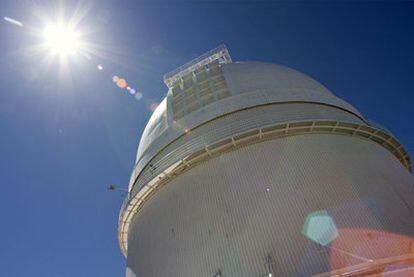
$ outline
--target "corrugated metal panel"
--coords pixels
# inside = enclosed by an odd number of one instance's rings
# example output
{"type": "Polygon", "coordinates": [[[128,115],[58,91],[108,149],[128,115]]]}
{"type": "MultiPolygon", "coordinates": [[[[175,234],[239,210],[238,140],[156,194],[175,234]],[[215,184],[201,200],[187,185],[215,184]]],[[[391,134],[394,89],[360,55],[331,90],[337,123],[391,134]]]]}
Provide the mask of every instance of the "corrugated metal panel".
{"type": "MultiPolygon", "coordinates": [[[[221,73],[212,78],[218,83],[210,83],[216,90],[214,102],[204,106],[196,112],[189,113],[186,101],[187,95],[179,92],[181,88],[176,87],[168,92],[171,97],[167,97],[167,111],[163,106],[156,109],[146,129],[157,131],[150,134],[144,130],[137,155],[137,163],[141,160],[142,156],[151,157],[161,149],[179,137],[183,132],[176,132],[172,124],[174,112],[179,114],[180,119],[178,123],[185,128],[191,129],[225,114],[251,107],[273,103],[300,102],[319,103],[334,106],[349,111],[362,119],[362,116],[352,105],[334,95],[322,85],[306,75],[286,67],[267,63],[250,62],[223,64],[221,67],[223,72],[224,80],[221,73]],[[168,121],[168,129],[164,128],[164,119],[168,121]],[[161,127],[153,126],[161,123],[161,127]],[[178,95],[175,100],[173,95],[178,95]],[[178,105],[174,108],[174,102],[178,105]]],[[[192,90],[191,110],[196,109],[198,105],[192,90]]],[[[191,83],[191,78],[186,78],[188,83],[191,83]]],[[[219,73],[218,68],[211,70],[219,73]]]]}
{"type": "Polygon", "coordinates": [[[354,107],[330,93],[325,87],[305,75],[284,67],[260,63],[236,63],[222,66],[222,72],[231,95],[221,100],[222,95],[209,93],[212,87],[221,88],[222,79],[205,81],[208,77],[206,72],[196,72],[196,86],[193,77],[180,76],[187,82],[186,99],[171,89],[167,101],[155,113],[146,129],[131,179],[131,189],[124,210],[120,217],[119,238],[122,250],[127,250],[127,276],[215,276],[218,271],[224,276],[262,276],[270,271],[276,276],[307,276],[335,270],[341,274],[364,270],[368,273],[374,267],[383,267],[394,262],[414,261],[413,223],[414,207],[414,179],[403,166],[411,168],[408,154],[389,132],[370,126],[354,107]],[[188,114],[177,121],[173,121],[173,113],[180,113],[180,108],[188,114]],[[171,100],[177,101],[175,108],[171,100]]]}
{"type": "Polygon", "coordinates": [[[260,276],[266,273],[266,255],[271,255],[273,263],[274,276],[308,276],[350,265],[383,258],[387,255],[401,255],[414,250],[403,246],[403,240],[395,239],[396,235],[411,238],[414,234],[413,214],[414,204],[414,179],[388,150],[371,142],[347,136],[318,134],[295,136],[255,144],[211,159],[183,173],[172,180],[152,197],[135,218],[130,231],[127,262],[131,276],[213,276],[220,269],[223,276],[260,276]],[[303,230],[308,217],[323,211],[330,216],[338,230],[338,237],[325,246],[309,238],[303,230]],[[351,243],[349,232],[359,232],[360,239],[351,243]]]}
{"type": "MultiPolygon", "coordinates": [[[[244,110],[226,115],[209,122],[194,129],[189,133],[169,145],[161,151],[158,147],[156,158],[153,158],[156,153],[148,153],[144,155],[134,169],[132,174],[131,181],[135,181],[135,179],[143,168],[147,165],[152,157],[151,164],[155,165],[162,158],[166,164],[168,163],[167,159],[171,159],[170,163],[179,160],[192,153],[193,149],[201,145],[208,145],[222,138],[247,130],[260,127],[279,122],[286,122],[300,120],[321,119],[347,121],[359,123],[364,123],[359,118],[352,114],[336,108],[328,106],[309,103],[288,103],[282,104],[267,105],[244,110]]],[[[151,178],[156,172],[146,172],[147,177],[143,177],[143,183],[149,178],[151,178]]],[[[132,192],[133,195],[142,185],[137,185],[132,192]]],[[[178,129],[186,127],[178,124],[174,127],[178,129]]],[[[157,145],[153,145],[153,149],[157,149],[157,145]]]]}
{"type": "Polygon", "coordinates": [[[164,169],[162,163],[157,164],[158,167],[151,165],[149,169],[151,171],[161,168],[162,172],[153,176],[137,194],[133,195],[124,208],[124,212],[120,214],[119,229],[119,240],[122,251],[126,254],[127,245],[128,229],[134,214],[139,212],[145,202],[163,185],[167,183],[170,179],[195,166],[201,162],[229,151],[233,151],[238,148],[268,140],[298,135],[313,134],[335,134],[352,136],[373,142],[388,150],[409,170],[411,170],[411,165],[409,157],[398,142],[389,135],[379,130],[367,126],[349,122],[325,121],[312,121],[292,122],[285,124],[278,124],[245,132],[237,135],[226,138],[211,145],[205,146],[199,150],[194,149],[192,154],[183,160],[179,161],[164,169]]]}

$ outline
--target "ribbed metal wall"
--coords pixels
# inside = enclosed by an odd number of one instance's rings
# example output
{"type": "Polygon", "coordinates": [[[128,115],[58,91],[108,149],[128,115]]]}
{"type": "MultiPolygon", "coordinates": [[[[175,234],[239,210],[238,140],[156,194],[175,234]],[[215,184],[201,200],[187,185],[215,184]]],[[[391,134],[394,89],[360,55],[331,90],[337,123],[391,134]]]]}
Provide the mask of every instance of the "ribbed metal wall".
{"type": "MultiPolygon", "coordinates": [[[[361,114],[350,104],[332,94],[328,89],[309,77],[299,72],[285,67],[267,63],[249,62],[239,62],[222,65],[223,75],[230,91],[231,96],[212,103],[193,113],[175,122],[184,128],[193,129],[202,124],[227,114],[253,107],[270,104],[280,104],[289,102],[316,103],[341,108],[362,118],[361,114]]],[[[148,157],[155,153],[183,134],[183,130],[175,129],[173,111],[173,95],[170,89],[167,98],[167,103],[163,100],[151,117],[143,133],[137,154],[137,163],[144,156],[148,157]]],[[[281,120],[286,119],[283,115],[279,115],[281,120]]]]}
{"type": "Polygon", "coordinates": [[[407,169],[386,149],[372,142],[354,137],[330,134],[310,134],[277,139],[248,146],[209,160],[183,173],[172,180],[151,197],[134,219],[128,236],[127,276],[183,276],[214,276],[220,269],[222,276],[259,277],[266,273],[266,257],[270,256],[273,263],[272,268],[275,276],[307,276],[371,260],[405,254],[414,250],[399,245],[395,239],[388,239],[389,245],[384,245],[382,237],[412,237],[414,233],[414,181],[407,169]],[[308,237],[303,231],[309,216],[321,212],[328,214],[338,230],[339,236],[328,244],[318,243],[308,237]],[[360,231],[359,240],[347,243],[347,233],[360,231]]]}
{"type": "MultiPolygon", "coordinates": [[[[247,109],[225,115],[191,130],[191,132],[182,136],[160,151],[160,148],[153,147],[153,149],[158,149],[158,153],[150,152],[146,153],[137,164],[132,174],[131,180],[135,180],[138,174],[142,174],[132,190],[131,195],[134,195],[147,182],[154,176],[163,171],[165,168],[191,154],[198,150],[205,145],[211,144],[223,138],[249,130],[277,123],[316,119],[321,120],[335,120],[353,122],[360,124],[365,124],[360,118],[350,112],[339,109],[335,107],[313,103],[281,103],[277,104],[271,104],[247,109]],[[156,170],[149,170],[148,167],[149,160],[156,170]],[[141,172],[146,165],[148,170],[141,173],[141,172]]],[[[175,127],[180,129],[180,126],[175,127]]]]}
{"type": "Polygon", "coordinates": [[[286,67],[262,63],[247,62],[224,64],[221,69],[230,93],[228,97],[210,104],[178,120],[174,119],[172,110],[174,98],[171,91],[152,116],[142,136],[135,166],[131,177],[129,194],[121,213],[119,224],[119,238],[121,249],[127,256],[127,277],[202,276],[216,276],[261,277],[270,271],[276,276],[307,276],[340,270],[334,274],[349,274],[358,270],[404,261],[411,257],[414,265],[414,179],[409,172],[411,164],[407,153],[395,138],[370,125],[354,107],[335,96],[321,84],[303,74],[286,67]]]}

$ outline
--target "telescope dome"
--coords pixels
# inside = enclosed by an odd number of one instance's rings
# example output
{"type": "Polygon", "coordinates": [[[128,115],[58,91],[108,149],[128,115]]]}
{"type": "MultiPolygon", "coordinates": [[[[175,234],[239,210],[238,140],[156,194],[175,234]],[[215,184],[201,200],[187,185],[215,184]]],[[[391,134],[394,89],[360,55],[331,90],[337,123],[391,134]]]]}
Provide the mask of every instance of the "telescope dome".
{"type": "Polygon", "coordinates": [[[145,152],[154,147],[159,149],[189,130],[222,115],[251,107],[273,103],[305,102],[318,103],[338,107],[362,118],[359,112],[348,103],[338,98],[324,86],[307,75],[285,66],[261,62],[238,62],[234,63],[223,64],[218,67],[210,66],[210,71],[217,70],[217,76],[209,80],[207,72],[199,71],[184,79],[181,84],[177,84],[178,92],[176,96],[174,94],[176,87],[170,88],[167,96],[160,104],[151,116],[140,140],[137,156],[137,162],[141,159],[145,152]],[[214,91],[205,94],[206,101],[199,95],[203,84],[214,91]],[[173,103],[180,101],[187,104],[187,109],[182,109],[173,103]],[[218,92],[213,90],[218,87],[218,92]]]}
{"type": "Polygon", "coordinates": [[[127,277],[153,276],[331,276],[353,272],[369,274],[392,264],[399,264],[413,254],[410,247],[413,235],[412,227],[405,219],[411,217],[413,208],[406,205],[414,194],[410,157],[396,138],[386,130],[369,122],[351,105],[337,97],[321,84],[310,77],[288,67],[260,62],[233,62],[225,46],[220,46],[163,76],[168,89],[167,96],[153,113],[143,133],[129,184],[129,190],[119,218],[118,237],[121,249],[127,259],[127,277]],[[332,251],[331,247],[347,251],[332,251]]]}

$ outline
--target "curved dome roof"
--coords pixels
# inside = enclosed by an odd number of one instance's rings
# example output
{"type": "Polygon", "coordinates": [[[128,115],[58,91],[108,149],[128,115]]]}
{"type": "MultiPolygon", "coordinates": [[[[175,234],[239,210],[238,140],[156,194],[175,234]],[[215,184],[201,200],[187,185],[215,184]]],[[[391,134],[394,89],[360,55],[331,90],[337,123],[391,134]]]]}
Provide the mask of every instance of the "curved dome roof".
{"type": "Polygon", "coordinates": [[[362,118],[358,111],[348,103],[336,97],[324,86],[310,77],[293,69],[284,66],[259,62],[235,62],[237,63],[222,64],[220,69],[229,93],[226,97],[203,106],[179,119],[174,118],[172,107],[173,98],[171,88],[166,97],[153,113],[141,137],[137,155],[137,162],[145,156],[147,152],[150,156],[184,133],[186,129],[190,129],[224,114],[254,106],[280,102],[306,102],[321,103],[342,108],[362,118]],[[182,128],[174,128],[177,123],[182,128]]]}

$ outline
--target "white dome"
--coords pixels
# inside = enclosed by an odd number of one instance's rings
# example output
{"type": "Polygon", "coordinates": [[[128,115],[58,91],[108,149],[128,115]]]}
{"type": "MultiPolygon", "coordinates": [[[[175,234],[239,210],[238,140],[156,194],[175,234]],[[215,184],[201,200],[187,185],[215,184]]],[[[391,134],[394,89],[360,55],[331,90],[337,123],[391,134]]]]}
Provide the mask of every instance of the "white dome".
{"type": "MultiPolygon", "coordinates": [[[[392,215],[408,215],[407,202],[395,197],[394,191],[414,195],[411,175],[404,167],[411,169],[410,158],[399,142],[390,134],[372,126],[350,105],[337,97],[321,84],[309,77],[287,67],[257,62],[232,63],[226,48],[222,46],[207,53],[164,76],[164,81],[169,89],[167,96],[152,115],[142,136],[135,165],[130,178],[128,195],[124,203],[119,219],[118,237],[122,251],[127,256],[128,276],[211,276],[218,272],[227,276],[260,276],[264,274],[264,262],[270,262],[282,265],[269,269],[268,273],[285,276],[324,274],[327,269],[332,273],[349,272],[349,256],[336,256],[344,262],[330,268],[330,255],[321,254],[320,247],[335,241],[340,230],[381,226],[381,232],[410,234],[406,222],[392,215]],[[334,236],[322,241],[320,234],[311,234],[309,227],[315,216],[319,218],[322,210],[334,236]],[[367,196],[371,202],[371,213],[360,216],[354,214],[359,208],[353,204],[360,201],[365,208],[367,196]],[[387,214],[378,214],[376,207],[392,203],[393,209],[387,209],[387,214]]],[[[373,259],[380,260],[393,254],[406,255],[398,246],[386,252],[372,247],[373,259]]],[[[367,244],[362,233],[361,246],[367,244]]]]}
{"type": "Polygon", "coordinates": [[[191,113],[176,121],[173,118],[171,103],[173,100],[171,90],[154,112],[149,121],[144,131],[140,141],[137,156],[137,162],[144,156],[146,152],[156,152],[175,139],[184,133],[186,129],[191,129],[197,126],[224,114],[254,106],[280,102],[307,102],[320,103],[340,108],[348,111],[362,118],[358,111],[349,104],[333,95],[327,88],[308,76],[290,68],[284,66],[267,63],[257,62],[238,62],[221,65],[221,70],[230,94],[230,96],[207,105],[191,113]],[[150,147],[155,149],[150,151],[150,147]]]}

